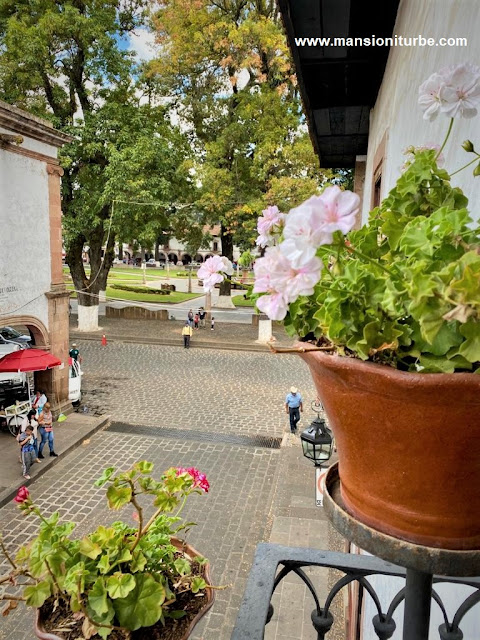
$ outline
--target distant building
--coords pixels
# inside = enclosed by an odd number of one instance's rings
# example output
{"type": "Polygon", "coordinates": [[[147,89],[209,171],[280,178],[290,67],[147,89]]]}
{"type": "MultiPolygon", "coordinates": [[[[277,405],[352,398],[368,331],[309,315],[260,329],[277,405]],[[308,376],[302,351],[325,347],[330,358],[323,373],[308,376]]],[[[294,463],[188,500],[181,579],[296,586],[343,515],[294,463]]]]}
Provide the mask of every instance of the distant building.
{"type": "Polygon", "coordinates": [[[0,325],[22,325],[29,330],[36,346],[51,352],[65,363],[65,367],[35,374],[37,386],[44,389],[56,408],[64,409],[68,402],[69,295],[63,283],[60,179],[63,173],[57,158],[57,150],[72,138],[55,130],[51,124],[0,100],[0,224],[2,239],[0,254],[0,325]]]}

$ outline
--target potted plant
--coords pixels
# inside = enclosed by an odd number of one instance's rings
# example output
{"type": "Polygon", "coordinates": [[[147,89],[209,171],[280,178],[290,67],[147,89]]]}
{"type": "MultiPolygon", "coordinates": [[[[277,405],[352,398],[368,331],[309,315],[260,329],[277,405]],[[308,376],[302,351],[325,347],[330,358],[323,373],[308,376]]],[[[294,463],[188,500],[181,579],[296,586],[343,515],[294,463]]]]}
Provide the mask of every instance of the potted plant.
{"type": "Polygon", "coordinates": [[[213,604],[213,588],[209,583],[208,562],[190,546],[176,537],[179,532],[188,528],[194,523],[183,523],[180,514],[190,494],[208,492],[209,486],[206,476],[195,469],[171,468],[157,481],[151,475],[153,463],[140,460],[128,471],[116,473],[113,467],[106,469],[95,485],[109,484],[106,495],[110,509],[116,510],[128,506],[132,506],[135,525],[117,521],[107,526],[103,525],[79,540],[71,537],[75,524],[71,522],[60,523],[58,512],[46,518],[33,501],[26,487],[21,487],[15,499],[26,516],[36,515],[40,520],[38,536],[19,550],[15,557],[9,554],[2,542],[2,548],[12,568],[10,574],[2,578],[2,582],[9,585],[24,584],[23,597],[4,593],[2,597],[9,602],[3,611],[4,615],[22,599],[37,610],[35,630],[36,637],[48,640],[78,638],[109,638],[113,640],[153,638],[186,639],[199,619],[213,604]],[[154,509],[150,517],[146,516],[143,496],[152,496],[154,509]]]}
{"type": "Polygon", "coordinates": [[[241,282],[245,282],[249,276],[249,271],[253,262],[255,258],[249,250],[245,250],[241,255],[238,261],[239,264],[242,269],[242,275],[241,282]]]}
{"type": "MultiPolygon", "coordinates": [[[[289,333],[300,337],[301,344],[294,348],[308,364],[336,437],[342,496],[347,509],[361,521],[383,532],[420,544],[453,549],[480,549],[480,229],[468,213],[466,196],[449,182],[452,175],[441,167],[441,153],[452,131],[454,117],[473,117],[480,101],[480,68],[465,63],[434,74],[420,87],[420,101],[427,120],[444,111],[451,119],[442,148],[410,148],[406,167],[386,199],[369,214],[368,224],[358,230],[352,231],[359,208],[359,196],[331,185],[288,213],[271,212],[259,219],[259,243],[266,251],[256,262],[254,291],[257,307],[272,319],[283,320],[289,333]]],[[[480,174],[479,155],[469,140],[462,147],[474,155],[474,176],[480,174]]]]}

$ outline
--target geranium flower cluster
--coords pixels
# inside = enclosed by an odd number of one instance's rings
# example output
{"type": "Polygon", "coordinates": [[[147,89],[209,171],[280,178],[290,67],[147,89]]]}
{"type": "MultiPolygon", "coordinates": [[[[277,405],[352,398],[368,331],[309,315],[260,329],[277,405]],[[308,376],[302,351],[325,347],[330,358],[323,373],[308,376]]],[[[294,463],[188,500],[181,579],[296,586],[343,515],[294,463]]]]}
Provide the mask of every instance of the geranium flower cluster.
{"type": "Polygon", "coordinates": [[[213,290],[216,284],[221,283],[224,279],[225,275],[233,275],[233,264],[225,257],[217,256],[209,257],[198,270],[197,275],[203,282],[203,287],[205,292],[209,292],[213,290]]]}
{"type": "Polygon", "coordinates": [[[260,235],[258,237],[256,241],[256,245],[264,248],[268,246],[274,245],[279,238],[282,230],[285,218],[285,214],[280,212],[277,206],[270,206],[261,212],[264,214],[258,220],[257,229],[260,235]]]}
{"type": "Polygon", "coordinates": [[[477,113],[477,108],[480,103],[480,67],[469,63],[446,67],[431,75],[419,88],[419,103],[424,112],[423,118],[431,121],[435,119],[440,112],[452,118],[458,115],[465,118],[473,118],[477,113]]]}
{"type": "Polygon", "coordinates": [[[342,191],[338,186],[330,186],[319,196],[313,196],[287,214],[279,214],[277,207],[271,207],[263,212],[264,216],[259,219],[258,228],[260,235],[256,243],[267,247],[264,256],[256,260],[254,267],[255,279],[253,293],[265,293],[257,301],[257,307],[273,320],[281,320],[285,318],[289,305],[299,297],[312,295],[315,287],[321,276],[322,262],[316,254],[320,246],[332,243],[334,232],[339,231],[345,234],[354,226],[360,203],[359,196],[349,191],[342,191]],[[270,242],[275,243],[280,240],[279,245],[267,246],[270,242]],[[277,216],[273,214],[272,209],[276,209],[277,216]],[[279,230],[272,234],[272,228],[279,230]],[[264,244],[267,237],[269,242],[264,244]],[[269,220],[271,227],[267,226],[269,220]],[[282,224],[284,229],[279,229],[282,224]]]}
{"type": "Polygon", "coordinates": [[[193,467],[190,468],[176,467],[177,476],[187,473],[194,479],[193,488],[200,488],[206,493],[208,492],[210,487],[209,483],[205,474],[201,472],[197,469],[193,467]]]}

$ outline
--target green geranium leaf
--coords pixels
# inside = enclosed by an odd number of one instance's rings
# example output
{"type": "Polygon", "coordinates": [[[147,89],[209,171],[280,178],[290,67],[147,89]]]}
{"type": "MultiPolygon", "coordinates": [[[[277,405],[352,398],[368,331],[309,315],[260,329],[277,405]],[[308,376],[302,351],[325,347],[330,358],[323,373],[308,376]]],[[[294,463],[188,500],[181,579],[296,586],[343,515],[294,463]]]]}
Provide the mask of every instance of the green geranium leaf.
{"type": "Polygon", "coordinates": [[[110,478],[113,474],[115,471],[115,467],[109,467],[103,471],[101,476],[95,481],[94,486],[99,487],[103,486],[110,478]]]}
{"type": "Polygon", "coordinates": [[[102,556],[97,564],[97,568],[99,569],[100,573],[105,574],[110,570],[111,565],[110,564],[110,560],[108,552],[107,554],[102,555],[102,556]]]}
{"type": "Polygon", "coordinates": [[[167,614],[166,613],[166,617],[178,620],[179,619],[180,619],[187,615],[187,613],[185,611],[181,610],[174,610],[176,611],[172,611],[167,614]]]}
{"type": "Polygon", "coordinates": [[[25,588],[23,594],[26,599],[26,604],[29,606],[36,607],[37,608],[42,606],[47,599],[52,593],[51,584],[46,581],[42,581],[34,585],[30,585],[25,588]]]}
{"type": "Polygon", "coordinates": [[[194,594],[206,588],[207,584],[205,580],[201,577],[199,576],[195,576],[191,583],[191,590],[194,594]]]}
{"type": "Polygon", "coordinates": [[[132,555],[130,550],[126,547],[122,549],[121,550],[118,555],[115,559],[115,563],[118,564],[130,561],[132,559],[132,555]]]}
{"type": "Polygon", "coordinates": [[[154,466],[155,465],[151,462],[145,461],[139,461],[134,465],[134,469],[139,472],[143,474],[148,474],[152,473],[154,466]]]}
{"type": "Polygon", "coordinates": [[[124,598],[118,598],[113,601],[115,612],[120,625],[131,630],[135,630],[141,627],[149,627],[156,623],[162,616],[162,605],[165,600],[165,587],[161,584],[155,581],[153,577],[149,574],[141,574],[136,577],[136,584],[134,589],[124,598]]]}
{"type": "Polygon", "coordinates": [[[107,579],[107,588],[109,596],[113,599],[120,598],[125,598],[131,590],[132,591],[135,587],[135,579],[133,575],[129,574],[124,574],[120,572],[116,572],[107,579]]]}
{"type": "Polygon", "coordinates": [[[79,548],[80,553],[92,559],[96,559],[102,552],[101,548],[98,544],[94,543],[87,536],[80,541],[79,548]]]}
{"type": "Polygon", "coordinates": [[[474,363],[480,361],[480,322],[470,321],[460,326],[460,333],[467,339],[461,345],[458,351],[458,353],[464,357],[470,362],[474,363]]]}
{"type": "Polygon", "coordinates": [[[174,562],[174,566],[177,571],[180,575],[189,575],[191,572],[191,566],[189,562],[184,558],[179,558],[174,562]]]}
{"type": "Polygon", "coordinates": [[[119,487],[112,485],[107,489],[107,496],[109,507],[112,509],[117,510],[129,503],[132,497],[132,491],[131,487],[119,487]]]}
{"type": "Polygon", "coordinates": [[[130,572],[135,573],[139,571],[143,571],[147,561],[145,557],[141,551],[134,551],[132,560],[130,564],[130,572]]]}
{"type": "Polygon", "coordinates": [[[95,613],[100,616],[108,612],[107,590],[104,578],[100,577],[97,579],[88,593],[88,602],[90,606],[95,613]]]}

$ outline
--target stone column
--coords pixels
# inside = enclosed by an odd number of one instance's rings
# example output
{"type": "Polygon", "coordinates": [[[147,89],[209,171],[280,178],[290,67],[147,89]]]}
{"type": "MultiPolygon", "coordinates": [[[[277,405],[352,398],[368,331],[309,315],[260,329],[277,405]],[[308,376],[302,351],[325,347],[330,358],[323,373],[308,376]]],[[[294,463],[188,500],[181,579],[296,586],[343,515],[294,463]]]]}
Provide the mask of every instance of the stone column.
{"type": "Polygon", "coordinates": [[[68,392],[69,370],[68,362],[69,352],[69,293],[66,289],[63,279],[62,258],[62,233],[60,185],[60,180],[63,173],[62,168],[55,164],[47,164],[49,204],[50,240],[51,264],[51,290],[45,294],[48,300],[48,325],[50,348],[51,353],[62,360],[63,367],[57,367],[41,375],[41,382],[45,388],[48,397],[56,414],[71,409],[71,405],[68,401],[68,392]]]}

